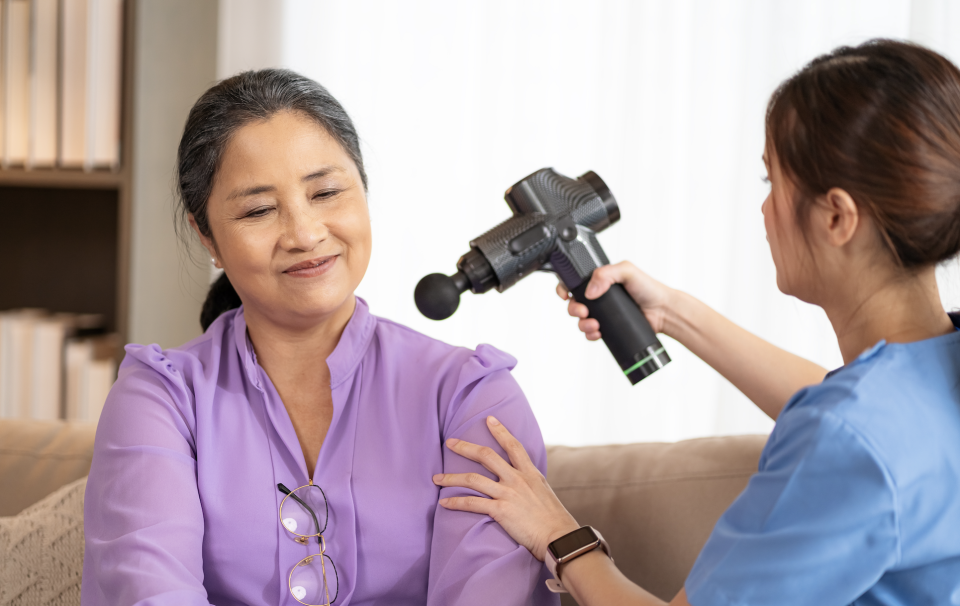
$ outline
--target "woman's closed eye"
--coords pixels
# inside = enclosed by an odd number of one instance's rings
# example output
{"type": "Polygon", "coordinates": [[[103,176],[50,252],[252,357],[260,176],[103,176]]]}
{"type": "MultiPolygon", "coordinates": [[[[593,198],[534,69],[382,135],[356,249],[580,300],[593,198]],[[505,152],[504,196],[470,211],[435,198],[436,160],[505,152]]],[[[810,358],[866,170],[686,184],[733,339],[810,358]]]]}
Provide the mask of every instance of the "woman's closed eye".
{"type": "Polygon", "coordinates": [[[259,206],[245,213],[241,214],[240,219],[256,218],[260,218],[265,216],[274,210],[274,206],[259,206]]]}
{"type": "Polygon", "coordinates": [[[343,191],[340,189],[324,189],[318,191],[313,195],[312,200],[326,200],[336,196],[343,191]]]}

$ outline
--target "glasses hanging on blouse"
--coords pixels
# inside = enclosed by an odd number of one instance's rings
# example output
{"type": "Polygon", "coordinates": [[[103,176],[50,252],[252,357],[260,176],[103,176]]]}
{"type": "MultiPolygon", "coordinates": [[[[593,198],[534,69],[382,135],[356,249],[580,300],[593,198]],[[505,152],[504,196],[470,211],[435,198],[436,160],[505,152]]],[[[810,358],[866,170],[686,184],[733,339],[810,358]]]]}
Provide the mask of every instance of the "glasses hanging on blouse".
{"type": "Polygon", "coordinates": [[[297,542],[306,545],[315,537],[320,547],[318,554],[308,556],[299,561],[291,570],[288,579],[288,585],[292,596],[301,604],[308,606],[328,606],[336,600],[338,593],[338,575],[332,559],[326,553],[324,534],[328,521],[329,509],[325,495],[320,487],[313,484],[311,479],[309,484],[291,491],[281,483],[277,485],[279,491],[286,495],[280,504],[279,515],[281,525],[294,536],[297,542]],[[333,575],[328,583],[327,564],[332,568],[333,575]]]}

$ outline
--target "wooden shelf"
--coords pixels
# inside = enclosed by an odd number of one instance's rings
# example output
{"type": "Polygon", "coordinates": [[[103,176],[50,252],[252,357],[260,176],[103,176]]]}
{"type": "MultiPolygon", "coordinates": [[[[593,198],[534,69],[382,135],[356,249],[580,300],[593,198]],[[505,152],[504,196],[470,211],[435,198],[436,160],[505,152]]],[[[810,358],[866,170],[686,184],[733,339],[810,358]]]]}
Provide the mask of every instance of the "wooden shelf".
{"type": "Polygon", "coordinates": [[[119,189],[124,182],[124,175],[122,171],[96,170],[88,172],[78,169],[63,169],[41,168],[34,169],[14,168],[0,169],[0,185],[11,186],[70,188],[111,189],[119,189]]]}
{"type": "Polygon", "coordinates": [[[124,0],[124,44],[122,78],[120,168],[92,170],[57,168],[0,168],[0,208],[5,214],[0,226],[0,309],[42,305],[60,311],[103,313],[125,344],[131,338],[172,348],[198,335],[200,303],[206,295],[209,270],[182,263],[171,222],[171,180],[175,167],[175,154],[190,106],[216,79],[218,0],[124,0]],[[144,277],[132,280],[135,272],[144,277]]]}

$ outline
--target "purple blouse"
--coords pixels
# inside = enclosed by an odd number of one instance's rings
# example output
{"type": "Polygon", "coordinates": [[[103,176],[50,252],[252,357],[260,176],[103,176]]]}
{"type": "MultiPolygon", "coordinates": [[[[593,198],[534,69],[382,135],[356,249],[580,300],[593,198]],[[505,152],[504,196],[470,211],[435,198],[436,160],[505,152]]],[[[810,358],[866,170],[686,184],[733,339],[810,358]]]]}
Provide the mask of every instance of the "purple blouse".
{"type": "MultiPolygon", "coordinates": [[[[317,542],[300,544],[279,524],[280,482],[291,488],[309,483],[302,451],[287,412],[268,376],[256,361],[241,308],[222,315],[205,334],[182,347],[164,351],[157,346],[130,345],[100,419],[85,502],[85,548],[81,602],[86,605],[297,604],[288,588],[288,573],[299,560],[318,551],[317,542]]],[[[443,447],[444,439],[456,437],[500,449],[484,425],[486,416],[493,413],[520,439],[541,471],[546,472],[546,454],[539,428],[525,398],[510,372],[516,360],[491,346],[481,345],[476,351],[450,346],[370,313],[360,298],[329,363],[334,413],[312,480],[324,490],[331,507],[325,545],[339,572],[338,606],[395,605],[558,604],[545,587],[546,569],[487,516],[443,509],[437,499],[472,491],[434,486],[434,473],[474,471],[493,477],[489,472],[443,447]]]]}

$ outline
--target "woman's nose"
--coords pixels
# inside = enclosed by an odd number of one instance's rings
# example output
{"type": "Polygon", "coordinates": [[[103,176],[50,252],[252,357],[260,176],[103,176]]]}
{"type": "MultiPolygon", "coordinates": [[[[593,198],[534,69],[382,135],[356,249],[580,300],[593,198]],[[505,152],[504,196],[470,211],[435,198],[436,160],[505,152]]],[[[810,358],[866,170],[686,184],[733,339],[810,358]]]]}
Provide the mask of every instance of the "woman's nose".
{"type": "Polygon", "coordinates": [[[307,212],[298,210],[286,214],[280,245],[284,250],[296,250],[311,251],[326,238],[328,231],[323,221],[307,212]]]}

